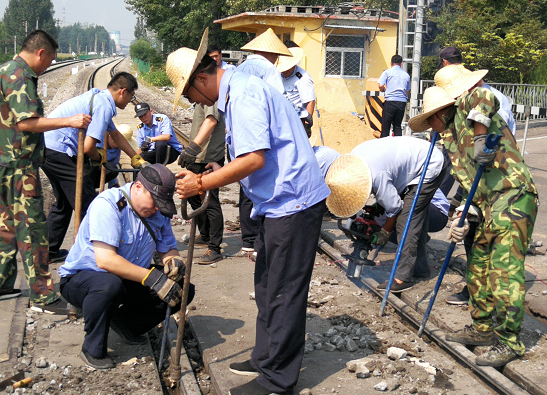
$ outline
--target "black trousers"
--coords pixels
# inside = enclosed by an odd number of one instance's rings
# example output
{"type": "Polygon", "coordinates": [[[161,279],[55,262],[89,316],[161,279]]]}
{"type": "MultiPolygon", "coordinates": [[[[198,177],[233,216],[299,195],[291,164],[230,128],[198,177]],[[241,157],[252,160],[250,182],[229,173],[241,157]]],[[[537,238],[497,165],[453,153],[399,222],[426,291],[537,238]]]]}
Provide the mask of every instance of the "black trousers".
{"type": "Polygon", "coordinates": [[[241,231],[242,243],[242,247],[249,248],[255,248],[255,241],[259,234],[259,229],[260,223],[250,217],[253,205],[252,201],[248,198],[244,192],[242,187],[240,185],[239,204],[239,212],[241,231]]]}
{"type": "Polygon", "coordinates": [[[259,238],[262,246],[258,251],[254,277],[256,301],[258,312],[256,324],[256,343],[251,356],[251,365],[261,373],[257,380],[264,387],[272,392],[292,391],[298,380],[304,352],[307,298],[321,226],[323,213],[325,209],[325,199],[323,201],[301,212],[280,218],[263,218],[259,238]]]}
{"type": "MultiPolygon", "coordinates": [[[[46,148],[46,155],[42,168],[49,180],[56,200],[51,209],[47,217],[47,223],[49,235],[49,251],[57,254],[62,244],[70,223],[75,204],[76,180],[76,156],[70,157],[66,153],[62,153],[52,150],[46,148]]],[[[83,184],[82,189],[82,201],[81,218],[85,216],[87,209],[92,201],[97,195],[95,190],[93,181],[87,169],[84,168],[83,184]]]]}
{"type": "Polygon", "coordinates": [[[158,163],[163,165],[167,157],[167,148],[170,147],[169,157],[165,164],[169,164],[174,162],[180,156],[180,152],[176,150],[173,146],[170,146],[167,142],[163,141],[156,141],[154,150],[149,150],[141,155],[144,160],[152,164],[158,163]]]}
{"type": "MultiPolygon", "coordinates": [[[[136,336],[147,332],[165,319],[167,305],[150,289],[136,282],[125,280],[111,273],[83,270],[71,276],[61,278],[60,285],[61,294],[71,304],[82,309],[85,323],[84,329],[86,333],[83,348],[91,355],[97,358],[102,358],[106,356],[110,320],[113,315],[120,319],[136,336]]],[[[195,292],[194,286],[192,284],[189,291],[188,304],[193,299],[195,292]]],[[[177,312],[180,308],[180,304],[171,309],[172,313],[177,312]]],[[[184,279],[178,283],[182,288],[184,279]]]]}
{"type": "MultiPolygon", "coordinates": [[[[223,237],[224,222],[221,204],[219,198],[219,188],[210,191],[210,197],[209,204],[205,212],[197,217],[197,226],[203,241],[208,243],[208,248],[217,252],[220,253],[221,249],[220,247],[223,237]]],[[[205,170],[206,163],[196,163],[191,165],[188,169],[196,174],[203,173],[205,170]]],[[[197,195],[189,198],[188,200],[191,206],[194,210],[201,206],[201,197],[197,195]]],[[[220,166],[224,166],[224,159],[222,159],[217,162],[220,166]]]]}
{"type": "Polygon", "coordinates": [[[385,101],[384,103],[382,117],[382,128],[381,137],[388,137],[390,134],[391,125],[393,125],[393,136],[402,136],[402,129],[401,125],[405,112],[406,102],[390,101],[385,101]]]}

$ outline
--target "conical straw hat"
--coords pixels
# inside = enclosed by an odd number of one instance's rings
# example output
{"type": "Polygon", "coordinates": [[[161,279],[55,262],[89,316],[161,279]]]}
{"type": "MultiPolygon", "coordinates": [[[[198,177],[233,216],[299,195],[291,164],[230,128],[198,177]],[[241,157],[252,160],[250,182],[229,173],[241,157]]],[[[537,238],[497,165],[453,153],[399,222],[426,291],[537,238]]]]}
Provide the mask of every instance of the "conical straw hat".
{"type": "Polygon", "coordinates": [[[265,32],[256,37],[251,41],[241,48],[242,50],[253,51],[265,52],[278,54],[288,56],[292,56],[291,52],[287,48],[279,38],[275,35],[274,31],[270,27],[265,32]]]}
{"type": "Polygon", "coordinates": [[[329,211],[338,217],[343,218],[348,218],[359,212],[365,205],[371,193],[372,187],[372,179],[370,170],[366,162],[360,157],[355,155],[347,154],[336,159],[329,168],[327,175],[325,179],[332,193],[327,198],[326,203],[329,211]]]}
{"type": "Polygon", "coordinates": [[[279,57],[277,61],[276,67],[280,72],[284,72],[290,69],[298,64],[303,56],[303,49],[298,47],[289,48],[290,53],[291,51],[292,56],[283,57],[279,57]]]}
{"type": "Polygon", "coordinates": [[[200,45],[197,51],[184,47],[177,50],[168,55],[166,66],[166,73],[173,84],[175,88],[174,109],[174,113],[178,104],[180,97],[186,88],[193,72],[194,72],[206,53],[208,42],[208,28],[206,28],[203,34],[200,45]]]}
{"type": "Polygon", "coordinates": [[[448,91],[452,98],[457,98],[477,84],[488,72],[488,70],[480,70],[472,72],[467,69],[462,65],[449,65],[439,70],[434,76],[435,84],[440,87],[448,91]]]}
{"type": "Polygon", "coordinates": [[[457,101],[446,90],[438,86],[434,86],[425,90],[423,100],[423,113],[415,116],[409,120],[409,125],[413,132],[421,132],[430,128],[430,126],[427,120],[433,114],[442,109],[453,105],[457,101]]]}
{"type": "Polygon", "coordinates": [[[126,124],[121,124],[116,126],[118,130],[129,143],[134,150],[135,148],[135,150],[139,148],[139,146],[135,138],[133,138],[133,131],[130,125],[126,124]]]}

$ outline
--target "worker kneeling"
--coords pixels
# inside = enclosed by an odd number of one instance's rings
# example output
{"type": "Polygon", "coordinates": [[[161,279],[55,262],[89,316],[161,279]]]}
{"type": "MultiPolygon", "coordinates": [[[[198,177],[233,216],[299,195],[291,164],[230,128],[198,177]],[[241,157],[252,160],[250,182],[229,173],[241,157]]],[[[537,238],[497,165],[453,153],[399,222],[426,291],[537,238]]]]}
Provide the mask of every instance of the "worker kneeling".
{"type": "MultiPolygon", "coordinates": [[[[85,338],[80,355],[88,366],[98,369],[107,369],[116,366],[107,352],[107,341],[110,327],[128,344],[142,344],[148,342],[144,334],[163,320],[169,303],[174,313],[180,308],[181,288],[184,280],[185,266],[177,251],[177,243],[169,220],[176,211],[173,196],[175,188],[175,177],[164,165],[154,164],[143,169],[135,182],[119,188],[110,189],[99,195],[92,203],[79,229],[75,243],[69,253],[65,264],[59,268],[61,295],[76,307],[82,308],[85,321],[85,338]],[[164,267],[151,264],[156,249],[164,267]]],[[[193,298],[194,290],[192,285],[189,294],[189,302],[193,298]]]]}

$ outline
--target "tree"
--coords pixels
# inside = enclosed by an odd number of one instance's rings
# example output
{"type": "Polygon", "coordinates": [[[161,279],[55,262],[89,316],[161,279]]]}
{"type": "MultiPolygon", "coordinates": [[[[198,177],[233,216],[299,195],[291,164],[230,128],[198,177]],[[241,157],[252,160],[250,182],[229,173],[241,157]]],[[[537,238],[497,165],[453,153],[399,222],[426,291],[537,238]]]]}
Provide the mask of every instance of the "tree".
{"type": "Polygon", "coordinates": [[[77,53],[85,52],[86,46],[89,52],[94,51],[95,41],[95,35],[97,38],[97,52],[101,52],[103,50],[102,43],[104,43],[104,52],[109,53],[116,52],[115,45],[111,39],[108,32],[103,26],[93,25],[83,25],[78,22],[72,25],[67,26],[60,29],[59,37],[58,41],[60,46],[60,52],[67,53],[71,51],[77,53]]]}
{"type": "Polygon", "coordinates": [[[134,36],[136,40],[138,40],[142,38],[146,40],[147,38],[147,31],[145,21],[143,17],[137,17],[137,21],[134,30],[134,36]]]}

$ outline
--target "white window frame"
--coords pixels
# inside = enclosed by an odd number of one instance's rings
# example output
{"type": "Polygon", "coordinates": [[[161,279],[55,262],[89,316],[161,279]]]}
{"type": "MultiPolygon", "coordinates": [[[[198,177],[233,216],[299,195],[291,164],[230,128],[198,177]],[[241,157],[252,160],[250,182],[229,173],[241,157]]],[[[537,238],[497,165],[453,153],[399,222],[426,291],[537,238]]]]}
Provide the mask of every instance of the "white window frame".
{"type": "Polygon", "coordinates": [[[325,71],[324,76],[327,78],[357,79],[363,79],[365,74],[366,54],[366,46],[368,34],[360,35],[336,34],[330,34],[325,41],[325,52],[324,59],[325,71]],[[346,75],[342,74],[344,69],[344,52],[360,52],[360,68],[358,76],[350,75],[346,75]],[[364,48],[340,47],[330,47],[327,45],[329,37],[362,37],[364,40],[364,48]],[[335,74],[327,74],[327,54],[330,52],[338,52],[342,53],[341,60],[341,74],[333,75],[335,74]]]}

